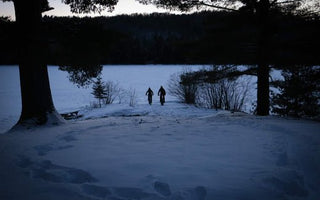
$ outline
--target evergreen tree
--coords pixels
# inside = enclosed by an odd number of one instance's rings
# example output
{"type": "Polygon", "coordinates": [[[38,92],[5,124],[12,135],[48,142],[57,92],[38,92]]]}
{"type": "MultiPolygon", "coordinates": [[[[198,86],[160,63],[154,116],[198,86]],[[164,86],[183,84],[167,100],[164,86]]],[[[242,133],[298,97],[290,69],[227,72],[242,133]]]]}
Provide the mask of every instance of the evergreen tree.
{"type": "Polygon", "coordinates": [[[102,103],[107,94],[106,92],[106,88],[104,82],[103,82],[101,77],[99,76],[97,79],[97,81],[95,81],[93,87],[92,86],[93,91],[92,93],[97,100],[98,98],[99,106],[100,108],[101,106],[101,101],[102,103]]]}
{"type": "Polygon", "coordinates": [[[311,67],[307,66],[294,66],[285,68],[282,72],[283,80],[274,81],[272,85],[279,90],[279,93],[272,95],[272,112],[285,116],[291,116],[300,117],[305,116],[312,117],[320,115],[320,67],[318,66],[311,67]]]}

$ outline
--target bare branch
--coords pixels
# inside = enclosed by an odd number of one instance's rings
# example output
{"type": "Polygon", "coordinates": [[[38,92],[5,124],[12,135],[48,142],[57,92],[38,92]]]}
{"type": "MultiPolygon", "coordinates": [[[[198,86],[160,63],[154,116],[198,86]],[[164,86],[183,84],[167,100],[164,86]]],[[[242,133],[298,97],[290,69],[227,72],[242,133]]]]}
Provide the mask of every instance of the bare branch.
{"type": "Polygon", "coordinates": [[[300,2],[303,0],[290,0],[286,1],[278,2],[277,1],[274,3],[278,5],[283,4],[287,4],[300,2]]]}
{"type": "Polygon", "coordinates": [[[271,6],[277,3],[278,0],[273,0],[270,4],[271,6]]]}
{"type": "Polygon", "coordinates": [[[226,7],[210,4],[206,3],[202,1],[200,2],[199,0],[198,4],[200,5],[207,6],[213,8],[225,10],[238,12],[238,10],[236,9],[226,7]]]}

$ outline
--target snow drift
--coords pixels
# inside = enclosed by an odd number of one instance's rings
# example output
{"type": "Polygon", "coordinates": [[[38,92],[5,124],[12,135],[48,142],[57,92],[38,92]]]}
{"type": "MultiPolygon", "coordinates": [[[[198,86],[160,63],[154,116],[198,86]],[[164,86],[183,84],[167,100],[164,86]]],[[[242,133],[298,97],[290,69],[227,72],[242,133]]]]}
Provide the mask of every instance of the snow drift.
{"type": "Polygon", "coordinates": [[[0,135],[0,199],[35,199],[97,199],[144,200],[149,199],[186,200],[271,199],[320,199],[320,124],[316,122],[272,117],[258,117],[245,114],[201,109],[168,101],[165,106],[155,105],[141,105],[135,108],[120,108],[116,105],[83,113],[85,117],[81,120],[68,123],[62,126],[26,130],[0,135]]]}

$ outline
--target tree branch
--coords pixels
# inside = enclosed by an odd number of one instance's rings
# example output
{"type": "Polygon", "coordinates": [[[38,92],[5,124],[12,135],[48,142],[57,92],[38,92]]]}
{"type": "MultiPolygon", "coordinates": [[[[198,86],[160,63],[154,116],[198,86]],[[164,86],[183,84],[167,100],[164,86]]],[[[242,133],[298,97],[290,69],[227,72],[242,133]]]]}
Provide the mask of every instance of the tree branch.
{"type": "Polygon", "coordinates": [[[274,0],[269,4],[272,6],[276,4],[278,0],[274,0]]]}
{"type": "Polygon", "coordinates": [[[201,5],[210,7],[218,9],[226,10],[229,11],[238,12],[239,10],[226,7],[214,5],[206,3],[202,1],[200,2],[199,0],[198,4],[201,5]]]}
{"type": "Polygon", "coordinates": [[[277,2],[277,0],[275,0],[275,4],[279,4],[278,5],[282,4],[286,4],[295,3],[303,0],[290,0],[281,2],[277,2]]]}

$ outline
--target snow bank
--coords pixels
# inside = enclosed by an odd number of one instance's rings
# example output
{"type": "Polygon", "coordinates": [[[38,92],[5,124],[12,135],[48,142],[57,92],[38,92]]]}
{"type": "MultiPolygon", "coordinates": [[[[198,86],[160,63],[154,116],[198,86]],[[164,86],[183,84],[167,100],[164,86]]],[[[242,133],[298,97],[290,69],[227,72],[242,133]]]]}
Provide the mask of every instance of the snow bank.
{"type": "Polygon", "coordinates": [[[210,111],[168,102],[164,106],[156,105],[141,105],[135,108],[123,108],[117,107],[88,110],[83,113],[87,120],[74,121],[62,126],[30,130],[0,135],[0,199],[119,199],[123,200],[136,199],[199,200],[224,199],[320,199],[320,137],[319,132],[320,124],[312,121],[294,120],[272,117],[257,117],[239,113],[231,113],[223,111],[210,111]]]}

